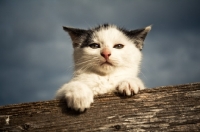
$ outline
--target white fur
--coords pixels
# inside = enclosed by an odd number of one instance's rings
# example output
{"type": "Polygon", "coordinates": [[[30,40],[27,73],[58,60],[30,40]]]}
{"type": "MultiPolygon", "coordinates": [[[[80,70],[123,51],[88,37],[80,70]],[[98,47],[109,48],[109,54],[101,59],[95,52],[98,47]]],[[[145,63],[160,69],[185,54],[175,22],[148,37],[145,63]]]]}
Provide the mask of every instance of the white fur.
{"type": "Polygon", "coordinates": [[[84,111],[84,109],[89,108],[91,103],[93,103],[93,98],[95,95],[104,94],[110,92],[114,92],[116,91],[129,96],[133,94],[137,94],[139,90],[144,89],[144,85],[140,79],[137,76],[139,72],[140,63],[142,58],[142,54],[131,40],[114,26],[111,26],[110,28],[97,31],[93,33],[92,39],[94,43],[99,43],[102,48],[93,49],[89,47],[82,48],[76,47],[74,49],[74,60],[75,64],[74,71],[74,76],[71,81],[61,87],[57,92],[56,97],[59,99],[64,97],[66,99],[68,107],[70,107],[76,110],[84,111]],[[101,64],[106,61],[100,54],[105,47],[111,51],[111,55],[108,61],[113,65],[101,64]],[[116,44],[123,44],[124,48],[120,49],[112,48],[116,44]]]}

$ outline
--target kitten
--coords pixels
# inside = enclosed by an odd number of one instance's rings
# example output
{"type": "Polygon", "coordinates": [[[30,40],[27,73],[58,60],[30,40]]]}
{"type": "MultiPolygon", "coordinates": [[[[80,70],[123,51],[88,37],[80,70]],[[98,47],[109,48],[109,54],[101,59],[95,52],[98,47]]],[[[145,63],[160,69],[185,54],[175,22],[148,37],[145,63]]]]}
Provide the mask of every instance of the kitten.
{"type": "Polygon", "coordinates": [[[74,52],[73,56],[74,58],[74,74],[73,78],[69,82],[65,84],[57,91],[56,96],[57,99],[65,99],[67,103],[68,107],[76,110],[83,111],[90,107],[91,103],[93,103],[93,98],[95,95],[104,94],[110,92],[118,92],[125,95],[130,96],[138,93],[138,91],[145,88],[143,83],[138,77],[139,70],[142,57],[141,51],[143,47],[143,43],[147,33],[151,30],[151,26],[142,29],[132,30],[129,31],[118,27],[114,25],[105,24],[94,28],[86,30],[68,27],[63,27],[64,30],[67,31],[71,38],[73,44],[74,52]]]}

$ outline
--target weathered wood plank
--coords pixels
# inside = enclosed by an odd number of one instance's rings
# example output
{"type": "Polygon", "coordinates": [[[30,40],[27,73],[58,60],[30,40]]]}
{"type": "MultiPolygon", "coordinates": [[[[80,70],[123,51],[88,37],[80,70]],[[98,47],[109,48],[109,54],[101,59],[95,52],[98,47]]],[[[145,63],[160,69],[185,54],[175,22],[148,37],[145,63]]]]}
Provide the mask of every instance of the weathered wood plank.
{"type": "Polygon", "coordinates": [[[1,106],[0,109],[0,131],[18,132],[19,131],[200,131],[200,83],[192,83],[194,84],[189,84],[173,86],[169,86],[143,90],[138,94],[132,97],[127,98],[113,94],[109,94],[96,97],[93,105],[85,113],[79,114],[67,108],[65,102],[56,100],[40,102],[25,103],[13,105],[1,106]]]}

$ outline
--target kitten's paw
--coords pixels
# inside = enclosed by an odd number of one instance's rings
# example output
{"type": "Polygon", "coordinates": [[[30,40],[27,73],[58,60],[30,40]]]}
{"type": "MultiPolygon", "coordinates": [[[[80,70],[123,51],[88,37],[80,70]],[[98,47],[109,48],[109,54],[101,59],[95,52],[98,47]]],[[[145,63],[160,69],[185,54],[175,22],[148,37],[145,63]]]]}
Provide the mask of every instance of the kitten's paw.
{"type": "Polygon", "coordinates": [[[77,111],[83,112],[86,109],[90,107],[91,103],[93,103],[93,94],[91,90],[85,84],[78,82],[70,82],[72,83],[65,84],[62,88],[58,90],[56,97],[57,99],[61,99],[64,98],[66,100],[67,104],[68,107],[73,109],[77,111]]]}
{"type": "Polygon", "coordinates": [[[140,90],[145,89],[144,85],[140,79],[136,78],[134,79],[128,79],[124,81],[123,81],[118,85],[117,90],[119,93],[127,96],[131,96],[138,93],[139,91],[140,90]]]}

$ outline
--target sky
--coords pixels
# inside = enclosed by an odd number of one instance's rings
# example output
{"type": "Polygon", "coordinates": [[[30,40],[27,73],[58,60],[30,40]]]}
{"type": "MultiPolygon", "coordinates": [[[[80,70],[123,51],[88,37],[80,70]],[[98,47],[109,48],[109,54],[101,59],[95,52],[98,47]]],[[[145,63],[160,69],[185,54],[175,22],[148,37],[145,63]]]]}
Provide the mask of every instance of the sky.
{"type": "Polygon", "coordinates": [[[115,24],[130,30],[141,28],[152,25],[152,29],[145,39],[145,43],[143,51],[143,58],[140,76],[147,88],[152,88],[161,86],[182,84],[196,82],[200,82],[200,7],[199,9],[200,1],[194,0],[104,0],[25,0],[0,0],[0,105],[4,105],[28,102],[42,101],[54,99],[56,91],[65,83],[69,81],[72,76],[73,68],[72,54],[73,50],[70,39],[67,33],[63,31],[62,26],[67,26],[87,29],[105,23],[115,24]]]}

